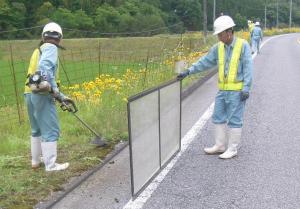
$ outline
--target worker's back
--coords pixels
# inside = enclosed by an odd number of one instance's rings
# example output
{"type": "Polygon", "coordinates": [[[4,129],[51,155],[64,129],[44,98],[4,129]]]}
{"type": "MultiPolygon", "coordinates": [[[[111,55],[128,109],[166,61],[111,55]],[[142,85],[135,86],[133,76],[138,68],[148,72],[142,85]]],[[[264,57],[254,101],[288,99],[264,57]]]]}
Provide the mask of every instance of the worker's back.
{"type": "Polygon", "coordinates": [[[253,28],[253,30],[251,34],[253,35],[251,35],[253,39],[257,40],[258,39],[262,39],[262,31],[260,27],[256,26],[253,28]]]}

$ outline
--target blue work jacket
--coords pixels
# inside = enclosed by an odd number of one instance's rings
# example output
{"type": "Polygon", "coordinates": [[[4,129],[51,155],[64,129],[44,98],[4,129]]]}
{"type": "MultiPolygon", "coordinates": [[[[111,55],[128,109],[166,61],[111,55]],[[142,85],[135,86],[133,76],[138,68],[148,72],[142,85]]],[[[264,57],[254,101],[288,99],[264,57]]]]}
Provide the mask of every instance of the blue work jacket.
{"type": "Polygon", "coordinates": [[[40,47],[41,53],[38,65],[38,70],[42,72],[41,73],[50,84],[53,90],[54,91],[59,92],[55,77],[57,69],[58,63],[58,51],[57,46],[51,43],[45,43],[40,47]]]}
{"type": "Polygon", "coordinates": [[[251,33],[251,38],[255,40],[259,40],[263,38],[263,33],[260,27],[256,26],[255,26],[251,33]]]}
{"type": "MultiPolygon", "coordinates": [[[[253,69],[252,63],[251,50],[249,44],[245,41],[243,44],[239,62],[237,76],[237,80],[243,82],[243,87],[242,91],[249,92],[250,90],[251,85],[252,81],[252,67],[253,69]]],[[[217,42],[210,50],[206,55],[202,57],[188,69],[190,74],[192,74],[207,70],[212,68],[216,66],[218,66],[218,44],[217,42]]],[[[236,41],[235,37],[230,45],[224,45],[225,49],[225,58],[224,75],[227,76],[230,61],[234,45],[236,41]]]]}

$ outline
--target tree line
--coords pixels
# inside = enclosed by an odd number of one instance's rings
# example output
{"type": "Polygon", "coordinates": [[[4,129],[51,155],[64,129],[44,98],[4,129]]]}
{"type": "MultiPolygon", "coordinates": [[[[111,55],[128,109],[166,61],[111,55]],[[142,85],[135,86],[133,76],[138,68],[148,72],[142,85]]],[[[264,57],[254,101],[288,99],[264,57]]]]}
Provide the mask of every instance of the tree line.
{"type": "MultiPolygon", "coordinates": [[[[193,31],[203,29],[203,5],[206,5],[208,30],[212,30],[213,18],[223,14],[227,14],[233,17],[237,25],[238,29],[247,27],[247,19],[264,22],[266,9],[266,22],[268,27],[274,27],[277,23],[277,18],[281,26],[286,26],[289,22],[289,18],[290,0],[192,0],[50,0],[46,1],[42,0],[0,0],[0,39],[24,39],[36,37],[40,34],[42,26],[50,21],[54,21],[60,24],[64,29],[64,37],[100,37],[119,36],[123,35],[130,36],[145,36],[163,33],[180,33],[186,30],[193,31]]],[[[300,0],[293,0],[293,8],[292,13],[293,21],[293,25],[299,25],[300,21],[300,0]]]]}

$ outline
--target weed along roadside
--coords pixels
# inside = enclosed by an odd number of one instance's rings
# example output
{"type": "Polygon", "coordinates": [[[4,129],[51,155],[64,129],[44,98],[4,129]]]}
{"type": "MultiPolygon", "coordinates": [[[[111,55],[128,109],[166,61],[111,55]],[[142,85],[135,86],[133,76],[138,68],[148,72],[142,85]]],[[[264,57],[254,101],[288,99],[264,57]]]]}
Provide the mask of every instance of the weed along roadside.
{"type": "MultiPolygon", "coordinates": [[[[23,41],[12,41],[8,51],[5,43],[0,48],[8,53],[1,54],[0,65],[4,72],[0,80],[0,87],[7,89],[0,98],[0,130],[1,134],[0,149],[0,208],[31,208],[37,203],[44,200],[56,191],[63,191],[66,185],[72,177],[78,177],[84,173],[102,164],[108,154],[112,152],[117,144],[128,139],[127,126],[127,97],[167,81],[175,77],[174,62],[178,60],[185,60],[189,65],[205,53],[210,45],[216,41],[212,38],[204,45],[199,33],[177,36],[172,36],[165,38],[154,37],[148,38],[136,38],[137,42],[141,45],[151,42],[156,43],[158,47],[153,47],[152,51],[148,49],[138,49],[138,45],[131,44],[132,49],[127,47],[125,52],[121,50],[124,42],[129,41],[134,44],[133,38],[113,39],[116,46],[112,47],[116,51],[106,49],[106,45],[112,46],[112,40],[88,39],[89,45],[96,46],[92,51],[83,40],[65,40],[68,49],[60,55],[60,71],[62,83],[61,91],[75,99],[79,111],[75,113],[81,118],[93,129],[102,135],[109,144],[105,147],[96,147],[89,142],[93,137],[92,133],[70,114],[59,110],[61,133],[58,149],[59,155],[57,162],[70,162],[70,166],[66,171],[46,173],[43,167],[35,170],[31,169],[30,163],[30,130],[22,93],[24,85],[25,72],[28,65],[29,56],[35,41],[31,41],[27,46],[23,41]]],[[[185,80],[182,87],[186,89],[207,74],[201,74],[185,80]]]]}

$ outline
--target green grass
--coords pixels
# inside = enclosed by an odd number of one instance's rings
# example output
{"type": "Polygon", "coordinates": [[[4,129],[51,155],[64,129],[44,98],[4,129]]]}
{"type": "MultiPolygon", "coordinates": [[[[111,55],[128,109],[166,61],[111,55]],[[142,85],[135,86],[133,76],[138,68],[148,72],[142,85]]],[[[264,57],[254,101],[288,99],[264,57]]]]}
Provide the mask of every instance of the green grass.
{"type": "MultiPolygon", "coordinates": [[[[100,163],[105,156],[112,148],[112,146],[100,150],[85,143],[86,141],[81,139],[81,146],[70,146],[60,141],[59,156],[58,161],[62,162],[69,161],[71,166],[66,171],[58,172],[46,173],[43,168],[32,170],[29,162],[29,153],[23,153],[17,154],[12,157],[11,155],[0,155],[0,161],[1,174],[0,177],[0,208],[8,208],[12,209],[21,208],[30,208],[45,197],[53,192],[61,190],[64,183],[71,177],[79,175],[84,171],[100,163]]],[[[29,150],[28,146],[25,147],[29,150]]]]}

